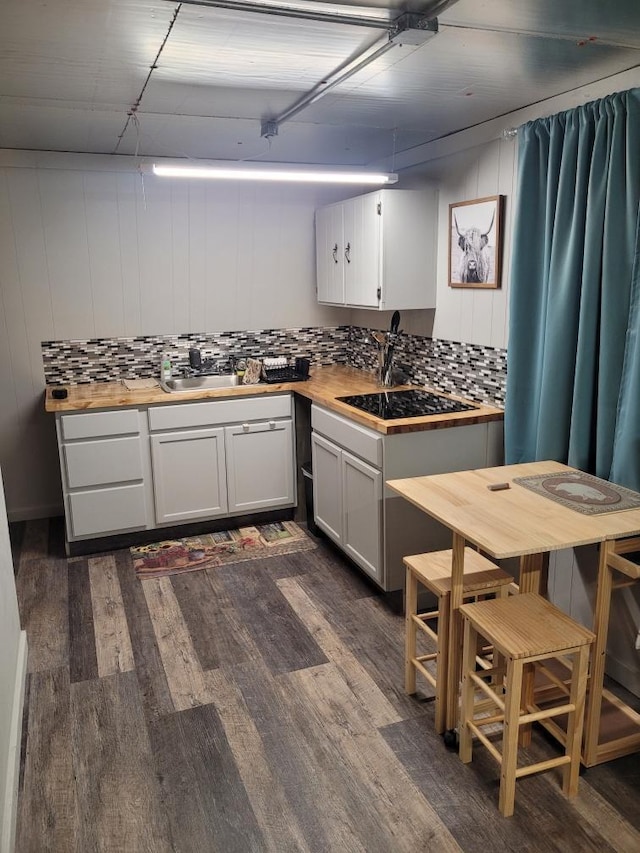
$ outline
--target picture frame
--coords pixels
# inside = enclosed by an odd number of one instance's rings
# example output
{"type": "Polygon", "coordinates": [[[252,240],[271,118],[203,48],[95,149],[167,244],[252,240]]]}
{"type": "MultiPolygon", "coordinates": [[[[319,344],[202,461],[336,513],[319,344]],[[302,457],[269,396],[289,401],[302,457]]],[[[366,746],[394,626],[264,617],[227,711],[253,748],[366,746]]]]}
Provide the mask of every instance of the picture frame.
{"type": "Polygon", "coordinates": [[[500,287],[501,275],[502,221],[505,195],[486,197],[449,204],[449,286],[455,288],[496,289],[500,287]]]}

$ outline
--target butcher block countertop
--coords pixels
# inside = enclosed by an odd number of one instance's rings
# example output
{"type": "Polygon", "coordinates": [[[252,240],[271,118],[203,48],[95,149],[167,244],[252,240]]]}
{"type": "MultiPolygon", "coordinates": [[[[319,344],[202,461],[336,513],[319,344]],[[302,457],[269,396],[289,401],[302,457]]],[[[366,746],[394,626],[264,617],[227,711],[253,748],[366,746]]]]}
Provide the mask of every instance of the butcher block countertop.
{"type": "MultiPolygon", "coordinates": [[[[160,387],[147,390],[128,391],[120,382],[105,382],[66,386],[69,396],[63,400],[56,400],[50,395],[54,386],[49,386],[46,391],[45,408],[47,412],[80,412],[100,409],[149,405],[186,403],[204,399],[215,399],[287,392],[294,392],[347,417],[353,421],[384,434],[402,433],[502,420],[504,415],[503,409],[472,403],[478,408],[462,412],[386,421],[340,402],[336,398],[342,396],[380,392],[380,388],[372,375],[364,371],[340,365],[312,368],[309,381],[275,384],[243,385],[221,389],[175,393],[164,392],[160,387]]],[[[404,390],[415,386],[406,385],[387,389],[391,391],[404,390]]]]}

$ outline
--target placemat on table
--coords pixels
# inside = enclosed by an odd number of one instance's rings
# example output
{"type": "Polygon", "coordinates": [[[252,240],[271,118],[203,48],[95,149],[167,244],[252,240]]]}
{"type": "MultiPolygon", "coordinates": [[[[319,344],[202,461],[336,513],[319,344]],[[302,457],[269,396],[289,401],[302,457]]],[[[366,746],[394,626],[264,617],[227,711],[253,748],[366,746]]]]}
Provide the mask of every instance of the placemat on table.
{"type": "Polygon", "coordinates": [[[545,474],[514,478],[513,482],[580,513],[590,515],[622,511],[640,507],[640,494],[631,490],[584,472],[576,471],[556,474],[545,474]]]}

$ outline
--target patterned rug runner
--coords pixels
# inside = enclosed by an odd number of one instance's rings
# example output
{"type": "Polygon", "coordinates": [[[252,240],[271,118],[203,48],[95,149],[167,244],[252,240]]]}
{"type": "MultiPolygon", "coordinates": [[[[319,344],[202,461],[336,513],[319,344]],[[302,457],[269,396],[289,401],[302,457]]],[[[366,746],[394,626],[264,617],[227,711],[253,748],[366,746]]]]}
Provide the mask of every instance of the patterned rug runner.
{"type": "Polygon", "coordinates": [[[295,522],[285,521],[221,531],[198,536],[167,540],[156,543],[130,548],[136,574],[141,580],[226,565],[256,559],[260,559],[313,549],[318,546],[295,522]]]}

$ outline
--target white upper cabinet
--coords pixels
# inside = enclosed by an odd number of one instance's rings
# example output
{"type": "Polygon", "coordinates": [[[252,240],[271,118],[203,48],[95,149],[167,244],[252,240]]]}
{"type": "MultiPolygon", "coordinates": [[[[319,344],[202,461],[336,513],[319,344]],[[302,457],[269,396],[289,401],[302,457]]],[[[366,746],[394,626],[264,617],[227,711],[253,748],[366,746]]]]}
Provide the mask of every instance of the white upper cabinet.
{"type": "Polygon", "coordinates": [[[364,195],[316,210],[317,299],[321,303],[383,310],[433,308],[435,304],[437,197],[435,190],[391,190],[387,189],[364,195]]]}
{"type": "Polygon", "coordinates": [[[345,281],[342,254],[344,250],[342,244],[343,222],[343,205],[332,205],[316,211],[316,244],[318,301],[333,304],[345,304],[345,281]]]}

